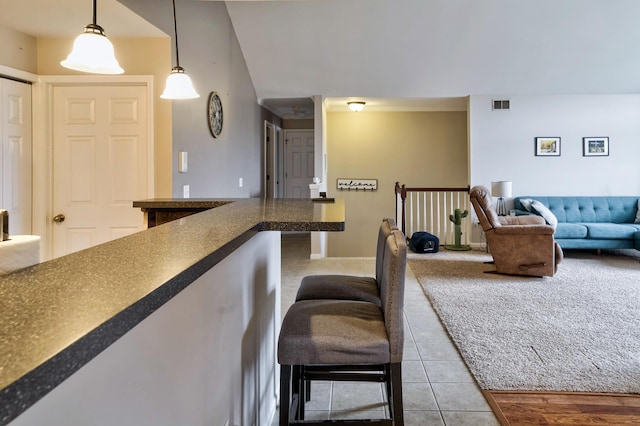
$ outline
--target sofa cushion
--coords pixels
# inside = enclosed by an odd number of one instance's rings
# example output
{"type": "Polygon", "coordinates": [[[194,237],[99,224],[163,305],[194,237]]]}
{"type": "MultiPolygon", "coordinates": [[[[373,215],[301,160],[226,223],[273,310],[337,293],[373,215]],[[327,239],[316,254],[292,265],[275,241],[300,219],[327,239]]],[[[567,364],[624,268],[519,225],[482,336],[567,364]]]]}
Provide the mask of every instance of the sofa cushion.
{"type": "Polygon", "coordinates": [[[537,200],[533,200],[531,204],[531,209],[533,212],[538,214],[544,218],[547,224],[551,225],[555,230],[559,221],[557,219],[554,215],[546,206],[537,200]]]}
{"type": "Polygon", "coordinates": [[[638,202],[636,215],[634,223],[640,223],[640,200],[639,198],[638,202]]]}
{"type": "Polygon", "coordinates": [[[531,209],[531,205],[533,201],[532,199],[528,198],[523,198],[519,200],[521,204],[525,211],[529,212],[533,211],[531,209]]]}
{"type": "Polygon", "coordinates": [[[584,224],[588,230],[587,238],[592,239],[633,239],[635,234],[638,230],[633,226],[623,224],[601,223],[588,223],[584,224]]]}
{"type": "Polygon", "coordinates": [[[599,223],[633,223],[635,219],[638,209],[638,197],[628,196],[555,196],[550,197],[530,196],[524,196],[514,198],[514,203],[515,209],[524,209],[520,201],[523,198],[530,198],[538,201],[547,206],[560,222],[584,223],[588,222],[599,223]]]}
{"type": "Polygon", "coordinates": [[[559,222],[554,235],[555,239],[585,239],[588,233],[587,228],[584,224],[576,223],[565,223],[559,222]]]}

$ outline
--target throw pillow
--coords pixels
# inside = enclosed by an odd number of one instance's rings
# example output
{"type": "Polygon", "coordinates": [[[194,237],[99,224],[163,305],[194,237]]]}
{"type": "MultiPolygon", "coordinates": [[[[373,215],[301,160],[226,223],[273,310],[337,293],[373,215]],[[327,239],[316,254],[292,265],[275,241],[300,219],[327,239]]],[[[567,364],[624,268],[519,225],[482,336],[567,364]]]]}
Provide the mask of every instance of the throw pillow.
{"type": "Polygon", "coordinates": [[[547,223],[555,229],[557,226],[558,221],[554,214],[543,204],[537,200],[533,200],[531,204],[531,208],[533,212],[543,217],[547,223]]]}
{"type": "Polygon", "coordinates": [[[532,211],[531,206],[531,205],[533,201],[532,199],[528,199],[524,198],[526,199],[521,199],[519,200],[521,205],[522,205],[525,210],[530,212],[532,211]]]}
{"type": "Polygon", "coordinates": [[[638,207],[634,223],[640,223],[640,198],[638,201],[638,207]]]}

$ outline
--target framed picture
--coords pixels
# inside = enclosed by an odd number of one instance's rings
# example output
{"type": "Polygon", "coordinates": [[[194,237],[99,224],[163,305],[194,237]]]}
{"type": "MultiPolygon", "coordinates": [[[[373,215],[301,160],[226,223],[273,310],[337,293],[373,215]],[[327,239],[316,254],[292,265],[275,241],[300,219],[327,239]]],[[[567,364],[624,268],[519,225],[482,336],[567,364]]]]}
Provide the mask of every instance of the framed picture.
{"type": "Polygon", "coordinates": [[[609,137],[583,137],[583,156],[609,156],[609,137]]]}
{"type": "Polygon", "coordinates": [[[535,137],[535,156],[560,156],[561,148],[560,143],[562,138],[558,137],[535,137]]]}

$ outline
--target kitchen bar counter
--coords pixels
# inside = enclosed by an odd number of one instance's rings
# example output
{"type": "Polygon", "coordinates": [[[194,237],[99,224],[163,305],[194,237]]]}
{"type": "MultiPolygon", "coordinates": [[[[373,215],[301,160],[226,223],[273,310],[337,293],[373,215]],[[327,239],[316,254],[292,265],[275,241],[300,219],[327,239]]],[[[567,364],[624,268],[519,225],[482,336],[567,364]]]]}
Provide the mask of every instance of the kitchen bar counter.
{"type": "Polygon", "coordinates": [[[157,198],[153,199],[142,200],[133,202],[133,207],[141,209],[144,214],[147,227],[149,228],[200,212],[225,205],[233,201],[229,199],[219,199],[207,198],[187,199],[157,198]]]}
{"type": "MultiPolygon", "coordinates": [[[[342,199],[332,203],[315,203],[310,200],[283,200],[236,199],[229,203],[122,238],[0,277],[0,425],[6,424],[27,409],[179,293],[262,231],[344,231],[345,211],[342,199]]],[[[156,200],[157,203],[179,202],[181,200],[156,200]]]]}

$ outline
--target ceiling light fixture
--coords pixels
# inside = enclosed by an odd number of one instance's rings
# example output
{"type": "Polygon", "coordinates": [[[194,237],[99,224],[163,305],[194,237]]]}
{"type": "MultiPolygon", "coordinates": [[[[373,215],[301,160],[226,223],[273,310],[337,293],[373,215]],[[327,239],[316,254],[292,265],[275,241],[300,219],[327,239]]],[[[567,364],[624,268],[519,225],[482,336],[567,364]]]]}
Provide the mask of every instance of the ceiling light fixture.
{"type": "Polygon", "coordinates": [[[355,112],[362,111],[365,105],[365,102],[361,101],[354,101],[350,102],[347,102],[348,107],[349,105],[350,110],[355,112]]]}
{"type": "Polygon", "coordinates": [[[176,66],[172,68],[171,72],[166,81],[165,89],[160,97],[164,99],[190,99],[199,98],[200,96],[193,87],[192,81],[185,71],[180,65],[179,58],[178,39],[175,0],[172,0],[173,8],[174,31],[176,50],[176,66]]]}
{"type": "Polygon", "coordinates": [[[89,24],[84,27],[84,32],[77,37],[74,42],[72,51],[65,60],[59,62],[63,67],[78,71],[100,74],[122,74],[124,71],[120,66],[114,55],[114,49],[112,44],[105,35],[104,30],[101,26],[97,25],[97,0],[93,0],[93,23],[89,24]]]}

